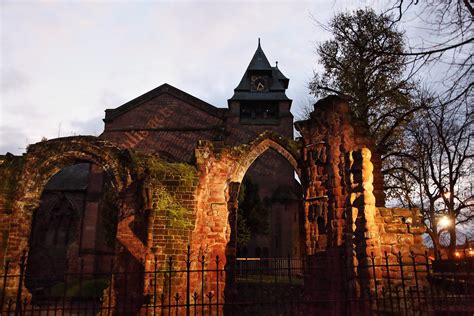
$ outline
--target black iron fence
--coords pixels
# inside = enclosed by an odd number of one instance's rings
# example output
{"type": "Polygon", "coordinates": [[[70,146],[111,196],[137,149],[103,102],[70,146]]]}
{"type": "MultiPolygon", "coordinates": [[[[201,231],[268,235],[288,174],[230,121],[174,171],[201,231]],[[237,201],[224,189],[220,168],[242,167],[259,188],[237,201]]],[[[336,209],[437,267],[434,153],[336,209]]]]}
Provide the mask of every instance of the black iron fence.
{"type": "Polygon", "coordinates": [[[136,266],[127,260],[112,262],[105,267],[88,267],[82,262],[77,265],[77,271],[52,275],[31,274],[26,267],[26,256],[17,265],[7,264],[3,269],[1,277],[0,310],[2,315],[213,315],[398,315],[473,314],[474,310],[474,260],[467,258],[460,260],[432,260],[427,254],[406,256],[385,254],[381,257],[353,258],[348,257],[295,259],[291,258],[241,258],[227,260],[226,264],[218,257],[207,260],[204,256],[194,257],[189,251],[182,261],[171,257],[162,261],[152,258],[136,266]],[[333,262],[343,263],[341,272],[333,262]]]}
{"type": "Polygon", "coordinates": [[[439,259],[435,261],[426,254],[422,255],[411,254],[402,258],[400,253],[396,256],[385,255],[378,260],[372,255],[362,264],[363,270],[371,272],[368,284],[362,289],[366,292],[351,299],[355,304],[356,309],[362,305],[362,311],[367,314],[423,315],[447,315],[451,314],[466,315],[472,315],[474,311],[474,258],[464,258],[460,260],[439,259]]]}

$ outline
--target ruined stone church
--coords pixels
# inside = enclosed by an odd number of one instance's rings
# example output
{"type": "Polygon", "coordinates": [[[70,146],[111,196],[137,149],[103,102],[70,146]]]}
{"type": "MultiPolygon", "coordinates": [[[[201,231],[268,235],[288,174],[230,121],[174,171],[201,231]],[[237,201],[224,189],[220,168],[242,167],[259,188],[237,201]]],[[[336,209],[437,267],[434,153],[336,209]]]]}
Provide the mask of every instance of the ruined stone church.
{"type": "MultiPolygon", "coordinates": [[[[170,162],[192,163],[195,158],[194,149],[199,141],[212,141],[221,146],[234,146],[248,143],[264,132],[270,131],[289,139],[293,139],[293,116],[290,111],[292,102],[285,93],[290,81],[280,70],[277,65],[272,67],[260,45],[260,39],[258,46],[249,64],[228,103],[228,108],[216,107],[167,84],[162,85],[115,109],[106,110],[104,133],[99,137],[110,141],[125,149],[135,149],[148,153],[158,154],[162,158],[170,162]]],[[[299,241],[299,219],[301,191],[294,177],[294,168],[277,152],[270,150],[261,155],[251,166],[245,176],[258,185],[260,198],[268,209],[268,228],[266,233],[254,236],[250,244],[241,251],[243,256],[258,257],[274,257],[299,256],[301,251],[299,241]]]]}
{"type": "MultiPolygon", "coordinates": [[[[312,293],[332,299],[340,295],[343,287],[340,268],[347,260],[362,261],[372,254],[380,259],[384,251],[395,257],[399,251],[422,253],[422,224],[416,212],[411,210],[385,208],[380,157],[366,128],[352,117],[348,101],[333,95],[317,102],[309,119],[294,123],[290,110],[292,101],[286,95],[289,81],[278,67],[270,64],[259,43],[249,64],[228,103],[228,108],[215,107],[166,83],[114,109],[106,110],[104,131],[99,137],[79,136],[54,139],[31,145],[23,156],[4,155],[1,159],[0,218],[1,247],[0,256],[3,262],[18,263],[23,253],[27,256],[25,288],[32,295],[61,281],[61,273],[87,270],[94,273],[107,270],[109,259],[114,258],[113,271],[147,271],[158,262],[166,268],[166,259],[172,256],[178,266],[185,264],[187,249],[194,255],[221,259],[216,264],[226,265],[240,255],[255,257],[306,257],[310,263],[328,271],[310,277],[310,282],[305,283],[312,293]],[[253,235],[245,249],[238,249],[238,216],[241,185],[247,180],[259,187],[258,195],[268,212],[268,232],[253,235]],[[42,283],[28,276],[46,269],[59,277],[42,283]],[[294,141],[293,124],[303,137],[294,141]]],[[[108,299],[117,301],[130,292],[138,309],[160,289],[164,293],[166,280],[143,275],[126,283],[126,293],[118,281],[111,284],[108,299]]],[[[383,273],[375,271],[354,271],[354,294],[357,282],[368,282],[371,273],[383,273]]],[[[192,293],[201,291],[198,279],[189,279],[187,285],[192,293]]],[[[215,293],[221,298],[227,279],[223,278],[215,293]]],[[[215,288],[216,280],[211,276],[204,281],[208,288],[215,288]]],[[[17,283],[3,285],[7,293],[14,293],[17,283]]],[[[180,294],[186,284],[179,281],[172,291],[180,294]]],[[[21,268],[17,264],[12,264],[12,272],[21,268]]]]}

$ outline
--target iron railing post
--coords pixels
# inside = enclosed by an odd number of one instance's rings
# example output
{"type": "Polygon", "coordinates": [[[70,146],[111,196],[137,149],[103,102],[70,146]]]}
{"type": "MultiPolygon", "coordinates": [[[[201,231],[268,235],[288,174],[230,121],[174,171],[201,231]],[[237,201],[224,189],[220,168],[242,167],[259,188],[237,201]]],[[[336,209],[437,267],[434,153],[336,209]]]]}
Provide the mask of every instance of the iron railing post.
{"type": "Polygon", "coordinates": [[[390,303],[390,307],[393,312],[392,290],[391,289],[391,281],[389,265],[388,260],[388,255],[386,251],[385,252],[385,263],[387,275],[388,287],[388,292],[390,303]]]}
{"type": "Polygon", "coordinates": [[[157,295],[157,257],[158,256],[154,255],[154,271],[153,295],[153,315],[156,316],[157,295]]]}
{"type": "MultiPolygon", "coordinates": [[[[434,280],[434,276],[432,275],[433,271],[430,272],[430,267],[428,254],[425,250],[425,262],[427,274],[427,277],[429,286],[429,290],[431,298],[431,303],[434,309],[435,301],[434,296],[434,292],[432,284],[434,280]]],[[[434,265],[431,265],[431,269],[433,266],[434,265]]]]}
{"type": "Polygon", "coordinates": [[[3,313],[3,308],[5,303],[6,293],[6,289],[7,279],[9,268],[9,261],[6,261],[3,278],[3,286],[1,295],[2,295],[0,303],[0,313],[3,313]]]}
{"type": "MultiPolygon", "coordinates": [[[[107,312],[107,316],[110,316],[111,312],[112,291],[113,281],[113,272],[114,260],[115,259],[111,258],[110,265],[110,269],[109,284],[108,293],[107,312]]],[[[115,296],[115,293],[114,294],[115,296]]]]}
{"type": "Polygon", "coordinates": [[[217,308],[216,311],[216,315],[219,316],[219,294],[220,296],[219,289],[219,257],[217,254],[216,259],[216,304],[217,308]]]}
{"type": "Polygon", "coordinates": [[[194,305],[194,316],[197,316],[197,305],[198,295],[195,291],[193,295],[194,305]]]}
{"type": "Polygon", "coordinates": [[[22,290],[24,274],[26,258],[26,251],[23,251],[23,253],[20,259],[20,265],[19,263],[20,269],[19,279],[18,290],[16,299],[15,312],[15,316],[18,316],[22,314],[22,290]]]}
{"type": "MultiPolygon", "coordinates": [[[[414,273],[416,290],[417,294],[418,306],[418,308],[421,308],[420,292],[419,287],[418,279],[417,268],[415,257],[415,255],[413,251],[411,251],[411,255],[412,259],[414,273]]],[[[413,301],[412,304],[413,306],[413,301]]],[[[421,310],[420,311],[421,313],[421,310]]]]}
{"type": "Polygon", "coordinates": [[[375,257],[373,252],[371,252],[372,273],[373,275],[374,284],[375,296],[375,301],[377,312],[378,315],[379,313],[379,309],[378,294],[378,290],[376,273],[375,264],[375,257]]]}
{"type": "Polygon", "coordinates": [[[205,257],[206,256],[202,255],[201,260],[201,315],[204,316],[204,311],[205,303],[204,296],[205,286],[204,282],[205,264],[205,257]]]}
{"type": "Polygon", "coordinates": [[[175,301],[175,316],[178,316],[179,314],[179,301],[181,297],[180,297],[179,293],[176,293],[174,297],[175,301]]]}
{"type": "Polygon", "coordinates": [[[405,311],[406,314],[408,310],[407,304],[407,301],[405,285],[405,277],[403,271],[403,260],[400,250],[398,253],[399,262],[400,266],[400,270],[402,285],[403,296],[405,311]]]}
{"type": "MultiPolygon", "coordinates": [[[[77,310],[80,315],[81,311],[82,303],[81,305],[82,299],[82,293],[83,295],[82,286],[83,279],[84,265],[84,260],[82,257],[80,260],[80,266],[79,285],[79,298],[77,308],[79,310],[77,310]]],[[[48,307],[49,309],[49,304],[48,307]]]]}
{"type": "Polygon", "coordinates": [[[213,296],[214,296],[212,292],[209,292],[207,296],[209,300],[209,315],[211,316],[212,314],[212,300],[213,296]]]}
{"type": "Polygon", "coordinates": [[[169,258],[168,264],[169,266],[168,274],[169,272],[168,279],[168,316],[171,316],[171,306],[172,288],[172,269],[173,259],[171,255],[169,258]]]}
{"type": "Polygon", "coordinates": [[[191,261],[190,257],[191,257],[190,245],[188,245],[187,250],[186,269],[186,315],[189,316],[190,316],[190,275],[191,261]]]}

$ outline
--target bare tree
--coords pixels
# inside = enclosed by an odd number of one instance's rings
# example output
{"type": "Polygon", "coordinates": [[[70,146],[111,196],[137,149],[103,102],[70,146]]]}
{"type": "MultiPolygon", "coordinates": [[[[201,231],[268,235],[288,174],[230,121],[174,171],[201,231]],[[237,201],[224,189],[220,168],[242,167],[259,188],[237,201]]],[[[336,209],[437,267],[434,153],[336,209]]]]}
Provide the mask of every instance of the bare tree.
{"type": "Polygon", "coordinates": [[[416,64],[415,68],[422,70],[425,84],[429,84],[431,90],[437,91],[443,102],[455,102],[465,97],[472,98],[473,83],[472,79],[473,63],[472,45],[474,41],[472,30],[474,19],[474,9],[471,1],[467,0],[448,1],[430,0],[419,1],[415,0],[395,0],[393,6],[387,11],[394,14],[393,24],[405,24],[409,21],[418,24],[417,41],[413,35],[407,51],[401,52],[386,51],[380,53],[389,54],[399,54],[407,58],[407,63],[416,64]]]}
{"type": "Polygon", "coordinates": [[[408,126],[405,132],[406,151],[398,165],[393,167],[394,178],[392,192],[398,192],[398,199],[407,207],[418,207],[421,211],[429,235],[436,250],[440,249],[442,236],[446,232],[449,236],[449,254],[453,255],[457,240],[457,228],[461,226],[471,226],[474,222],[474,198],[472,190],[473,177],[472,170],[474,166],[473,131],[473,114],[472,107],[455,105],[437,100],[437,106],[426,108],[408,126]]]}
{"type": "Polygon", "coordinates": [[[472,139],[472,58],[471,47],[473,40],[470,36],[472,21],[472,7],[464,1],[441,1],[427,0],[420,4],[415,0],[407,1],[397,0],[394,7],[384,14],[377,14],[369,9],[335,15],[328,26],[318,23],[321,28],[332,33],[334,38],[318,46],[317,52],[325,72],[316,75],[310,85],[311,92],[317,96],[333,93],[350,96],[353,113],[360,119],[366,122],[375,138],[382,157],[388,197],[398,199],[405,207],[420,207],[430,236],[437,250],[441,245],[440,240],[449,240],[450,255],[455,247],[459,227],[473,224],[473,198],[471,189],[473,160],[472,139]],[[397,28],[404,24],[409,12],[415,7],[423,10],[414,17],[427,30],[425,38],[415,42],[397,28]],[[452,222],[451,226],[442,227],[441,218],[452,222]],[[429,93],[419,87],[421,82],[433,92],[429,93]]]}
{"type": "Polygon", "coordinates": [[[472,238],[472,231],[474,208],[472,184],[474,180],[472,173],[473,162],[472,137],[472,94],[473,82],[472,77],[473,63],[472,44],[474,40],[472,36],[472,29],[474,18],[474,10],[470,1],[405,0],[396,0],[389,12],[394,14],[393,24],[403,24],[409,21],[418,25],[417,41],[412,37],[407,50],[401,53],[388,51],[379,53],[386,54],[397,54],[405,57],[408,64],[419,70],[418,74],[426,86],[437,93],[437,100],[430,100],[438,106],[431,108],[427,107],[410,125],[402,140],[406,155],[397,157],[401,159],[391,161],[390,194],[396,196],[408,206],[420,207],[428,228],[428,232],[437,250],[442,246],[441,240],[448,241],[449,255],[453,255],[456,244],[464,241],[456,237],[461,234],[466,239],[472,238]],[[442,220],[446,226],[451,220],[451,225],[442,227],[442,220]]]}

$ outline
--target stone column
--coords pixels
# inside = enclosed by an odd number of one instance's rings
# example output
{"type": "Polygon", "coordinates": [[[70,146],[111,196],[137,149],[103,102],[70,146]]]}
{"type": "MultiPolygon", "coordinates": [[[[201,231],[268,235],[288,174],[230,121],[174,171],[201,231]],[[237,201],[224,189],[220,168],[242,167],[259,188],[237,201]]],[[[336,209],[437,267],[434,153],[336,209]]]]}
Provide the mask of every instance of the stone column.
{"type": "Polygon", "coordinates": [[[380,256],[380,246],[378,226],[375,220],[376,212],[376,201],[373,192],[373,165],[371,161],[371,151],[367,148],[363,148],[350,153],[350,172],[351,194],[350,199],[352,211],[352,230],[354,238],[355,253],[354,264],[357,268],[355,272],[358,282],[356,286],[354,295],[364,297],[367,293],[361,289],[374,288],[372,270],[367,268],[368,260],[372,253],[376,256],[380,256]]]}

